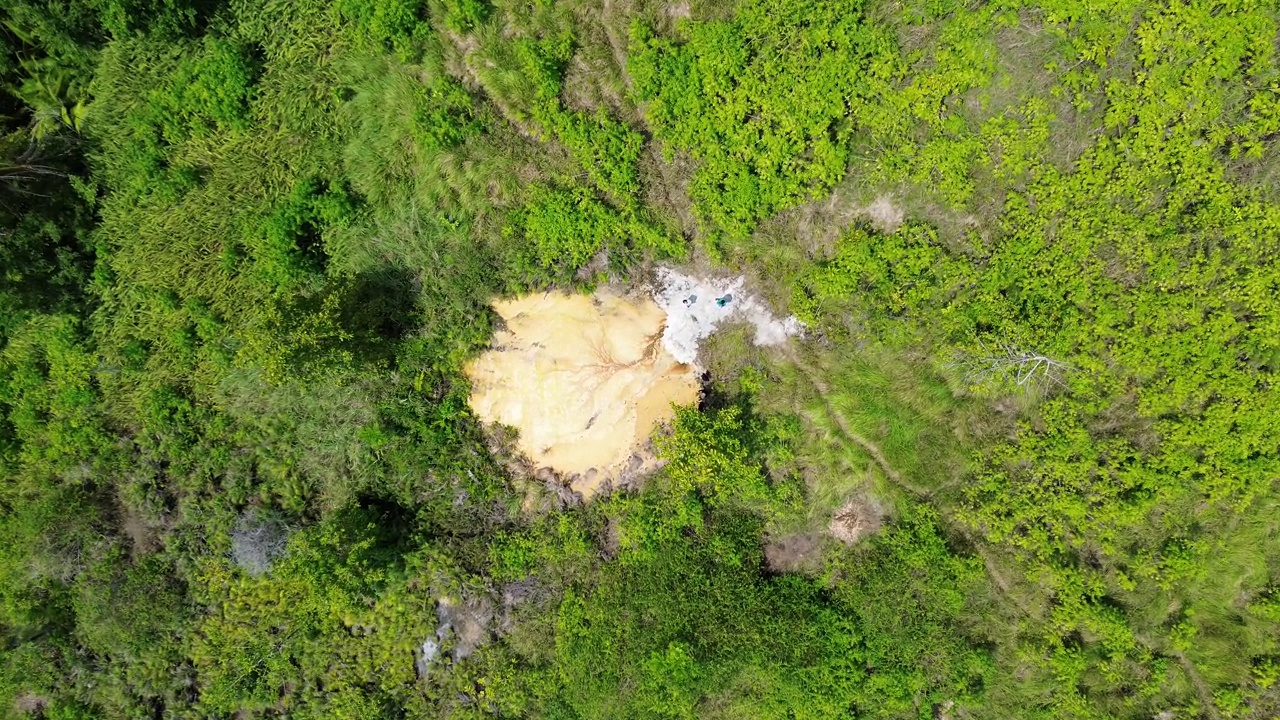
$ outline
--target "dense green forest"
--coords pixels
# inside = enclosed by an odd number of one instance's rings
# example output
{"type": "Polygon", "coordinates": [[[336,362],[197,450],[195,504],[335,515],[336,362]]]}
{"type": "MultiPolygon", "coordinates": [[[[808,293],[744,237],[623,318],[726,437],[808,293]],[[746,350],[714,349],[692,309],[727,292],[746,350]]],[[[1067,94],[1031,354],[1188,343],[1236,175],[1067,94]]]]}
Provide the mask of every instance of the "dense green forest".
{"type": "Polygon", "coordinates": [[[1274,718],[1280,711],[1280,4],[1256,0],[0,0],[0,714],[17,718],[1001,718],[1274,718]],[[667,465],[641,486],[582,503],[546,496],[533,503],[510,444],[471,414],[463,365],[491,342],[494,297],[640,280],[660,262],[738,275],[808,329],[784,348],[757,348],[737,329],[709,341],[705,396],[654,440],[667,465]],[[857,529],[849,544],[831,536],[832,517],[857,529]]]}

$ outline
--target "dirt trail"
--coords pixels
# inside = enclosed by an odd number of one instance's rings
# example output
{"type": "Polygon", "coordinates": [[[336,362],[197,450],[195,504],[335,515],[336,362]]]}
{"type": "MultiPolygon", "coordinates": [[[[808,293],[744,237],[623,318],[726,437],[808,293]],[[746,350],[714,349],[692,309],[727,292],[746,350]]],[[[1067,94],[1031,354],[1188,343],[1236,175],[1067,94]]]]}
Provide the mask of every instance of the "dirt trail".
{"type": "MultiPolygon", "coordinates": [[[[930,497],[930,492],[907,481],[891,466],[875,444],[853,431],[844,417],[827,399],[829,388],[819,375],[798,357],[795,351],[788,349],[788,357],[817,392],[825,413],[847,439],[860,447],[878,464],[886,476],[897,485],[922,498],[930,497]]],[[[967,529],[960,526],[961,532],[973,542],[973,546],[984,562],[984,568],[1002,596],[1026,616],[1039,619],[1043,615],[1035,611],[1017,598],[1009,582],[999,571],[992,557],[980,543],[967,529]]],[[[1180,651],[1174,650],[1171,654],[1178,662],[1190,680],[1210,719],[1219,720],[1220,716],[1214,704],[1212,690],[1190,660],[1180,651]]],[[[1138,640],[1149,647],[1157,647],[1148,639],[1138,635],[1138,640]]]]}
{"type": "Polygon", "coordinates": [[[1191,661],[1180,650],[1172,653],[1189,677],[1194,687],[1204,709],[1210,720],[1220,720],[1221,716],[1218,710],[1213,691],[1191,661]]]}
{"type": "Polygon", "coordinates": [[[845,439],[858,446],[871,457],[890,481],[920,497],[928,497],[931,492],[904,479],[889,463],[877,445],[852,429],[850,424],[840,411],[833,406],[828,399],[830,388],[818,373],[801,360],[797,353],[789,350],[788,357],[816,391],[824,412],[836,426],[845,439]]]}
{"type": "MultiPolygon", "coordinates": [[[[825,413],[847,439],[865,451],[879,466],[888,479],[922,499],[930,497],[931,492],[905,480],[888,462],[876,444],[853,431],[846,419],[827,399],[829,388],[818,373],[800,359],[795,350],[788,350],[788,357],[805,378],[817,392],[825,413]]],[[[1001,594],[1027,617],[1039,618],[1042,614],[1035,611],[1017,598],[1010,583],[999,570],[993,558],[969,529],[958,523],[955,528],[971,542],[973,547],[984,562],[985,570],[1001,594]]]]}

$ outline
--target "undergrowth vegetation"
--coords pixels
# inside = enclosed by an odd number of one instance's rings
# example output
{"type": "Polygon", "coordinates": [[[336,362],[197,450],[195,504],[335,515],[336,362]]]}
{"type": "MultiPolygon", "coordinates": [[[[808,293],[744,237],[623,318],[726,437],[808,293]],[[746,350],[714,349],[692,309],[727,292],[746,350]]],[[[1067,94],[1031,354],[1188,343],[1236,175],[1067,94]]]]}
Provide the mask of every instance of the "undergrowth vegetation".
{"type": "Polygon", "coordinates": [[[41,718],[388,717],[665,718],[1265,718],[1280,712],[1280,393],[1274,379],[1280,363],[1280,203],[1274,180],[1280,109],[1277,8],[1257,0],[926,2],[763,0],[689,4],[483,0],[8,0],[0,12],[0,716],[41,718]],[[533,491],[506,443],[471,415],[463,365],[491,341],[493,297],[645,277],[656,261],[739,270],[807,324],[806,337],[776,352],[731,329],[706,346],[707,393],[653,440],[665,466],[642,484],[591,501],[533,491]]]}

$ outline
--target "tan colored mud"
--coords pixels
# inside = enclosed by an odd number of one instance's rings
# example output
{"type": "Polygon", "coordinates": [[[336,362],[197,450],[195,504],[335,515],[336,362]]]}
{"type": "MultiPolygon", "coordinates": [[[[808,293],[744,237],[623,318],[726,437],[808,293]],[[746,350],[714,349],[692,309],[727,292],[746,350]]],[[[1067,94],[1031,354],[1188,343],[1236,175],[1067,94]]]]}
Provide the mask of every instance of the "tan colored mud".
{"type": "Polygon", "coordinates": [[[828,528],[829,533],[842,542],[850,545],[855,544],[865,537],[878,531],[883,525],[883,510],[875,500],[868,498],[852,498],[838,510],[830,522],[828,528]]]}
{"type": "Polygon", "coordinates": [[[588,498],[604,483],[618,478],[655,428],[673,417],[672,404],[694,404],[699,394],[698,370],[675,360],[661,342],[667,314],[649,298],[627,298],[604,289],[590,296],[551,292],[497,302],[494,307],[507,326],[495,335],[492,349],[469,364],[465,371],[473,384],[470,405],[484,421],[515,427],[519,432],[518,447],[537,466],[550,468],[571,480],[573,489],[588,498]]]}

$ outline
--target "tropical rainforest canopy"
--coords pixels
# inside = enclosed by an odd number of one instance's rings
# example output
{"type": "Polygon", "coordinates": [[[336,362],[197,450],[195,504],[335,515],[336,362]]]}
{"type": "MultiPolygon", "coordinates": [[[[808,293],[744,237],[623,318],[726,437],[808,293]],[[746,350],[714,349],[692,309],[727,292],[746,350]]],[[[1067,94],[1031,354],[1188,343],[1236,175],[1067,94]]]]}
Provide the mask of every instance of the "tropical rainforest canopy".
{"type": "Polygon", "coordinates": [[[0,0],[0,715],[17,718],[726,718],[934,718],[1276,718],[1280,700],[1280,6],[1267,0],[0,0]],[[702,395],[653,437],[661,470],[585,501],[522,458],[511,432],[478,420],[464,370],[504,327],[491,303],[533,292],[645,287],[660,267],[734,277],[807,329],[778,347],[756,347],[746,326],[721,331],[701,347],[702,395]]]}

